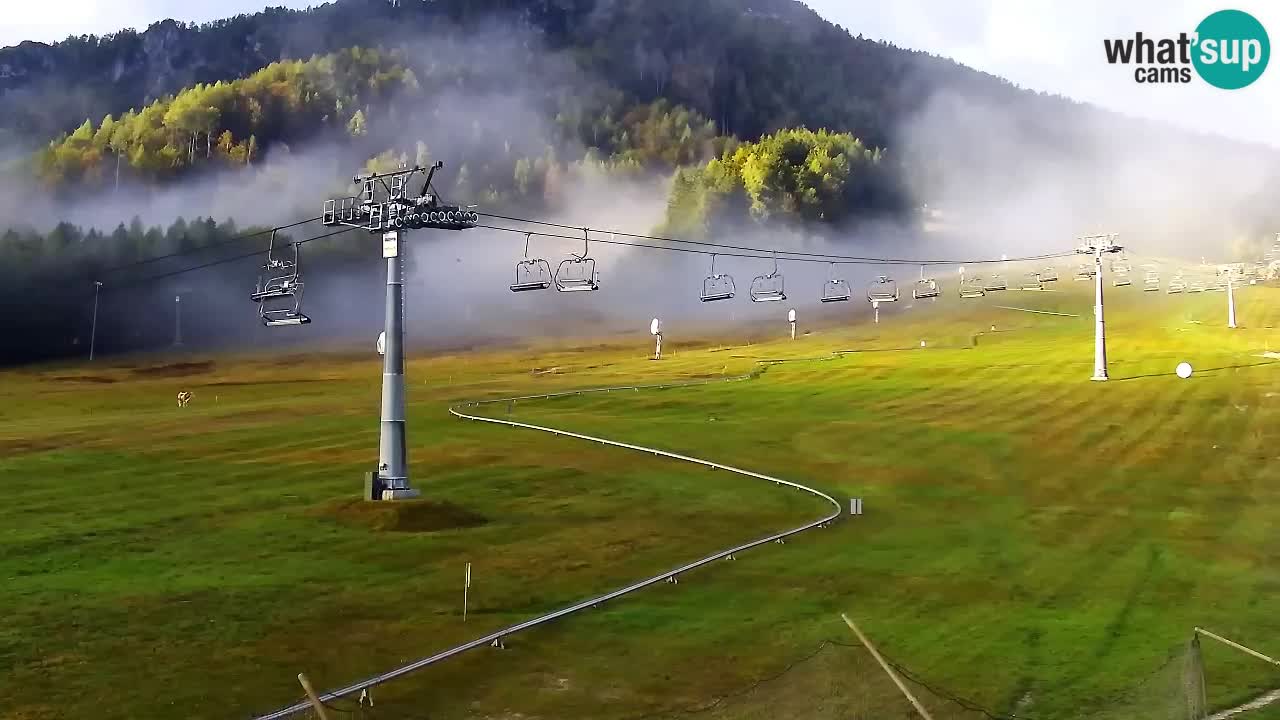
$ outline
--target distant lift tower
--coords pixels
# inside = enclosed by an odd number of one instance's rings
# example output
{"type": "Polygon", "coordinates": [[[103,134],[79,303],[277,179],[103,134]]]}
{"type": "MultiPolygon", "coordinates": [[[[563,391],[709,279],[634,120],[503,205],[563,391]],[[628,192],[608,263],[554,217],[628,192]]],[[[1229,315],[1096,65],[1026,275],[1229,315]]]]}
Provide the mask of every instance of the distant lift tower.
{"type": "Polygon", "coordinates": [[[1095,354],[1094,371],[1091,381],[1108,381],[1105,331],[1102,259],[1104,253],[1118,253],[1123,249],[1116,241],[1119,235],[1114,233],[1104,235],[1086,236],[1081,239],[1081,243],[1077,248],[1077,253],[1094,255],[1095,263],[1094,273],[1095,287],[1095,354]]]}
{"type": "Polygon", "coordinates": [[[407,245],[403,242],[408,230],[420,229],[463,230],[475,228],[479,217],[473,210],[442,204],[432,188],[432,179],[443,163],[437,162],[428,169],[415,166],[384,174],[356,175],[354,182],[363,189],[360,195],[324,202],[323,225],[355,227],[382,237],[382,256],[386,259],[385,346],[381,406],[381,429],[377,470],[366,476],[366,500],[397,500],[417,497],[420,493],[409,484],[406,445],[404,349],[405,316],[403,270],[407,245]],[[425,181],[416,195],[411,194],[410,181],[419,172],[426,172],[425,181]]]}

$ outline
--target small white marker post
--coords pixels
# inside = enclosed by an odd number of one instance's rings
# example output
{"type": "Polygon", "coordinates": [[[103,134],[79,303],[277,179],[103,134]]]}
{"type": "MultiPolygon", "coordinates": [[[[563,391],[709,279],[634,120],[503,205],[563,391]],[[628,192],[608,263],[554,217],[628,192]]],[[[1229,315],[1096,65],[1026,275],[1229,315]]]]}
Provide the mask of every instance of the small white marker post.
{"type": "Polygon", "coordinates": [[[1236,311],[1234,299],[1234,288],[1232,274],[1228,269],[1227,276],[1228,321],[1228,327],[1231,329],[1237,329],[1236,311]]]}
{"type": "Polygon", "coordinates": [[[796,310],[793,308],[788,311],[788,319],[790,326],[790,334],[791,340],[794,340],[796,336],[796,310]]]}
{"type": "Polygon", "coordinates": [[[874,319],[875,324],[878,324],[879,320],[879,301],[873,301],[874,319]]]}
{"type": "Polygon", "coordinates": [[[662,333],[661,322],[659,318],[654,318],[651,323],[650,329],[651,335],[655,336],[655,343],[654,360],[661,360],[662,333]]]}
{"type": "Polygon", "coordinates": [[[469,589],[471,582],[471,563],[467,562],[466,564],[464,586],[464,597],[463,620],[466,623],[468,602],[469,589]]]}

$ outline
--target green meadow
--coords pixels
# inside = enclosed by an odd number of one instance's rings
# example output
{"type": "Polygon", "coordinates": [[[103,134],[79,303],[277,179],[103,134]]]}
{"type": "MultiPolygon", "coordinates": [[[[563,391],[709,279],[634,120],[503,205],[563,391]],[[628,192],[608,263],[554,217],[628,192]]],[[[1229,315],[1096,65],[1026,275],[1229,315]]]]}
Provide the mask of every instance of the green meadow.
{"type": "MultiPolygon", "coordinates": [[[[649,361],[647,340],[617,338],[451,354],[416,352],[409,361],[410,471],[425,500],[397,505],[359,503],[362,475],[376,460],[380,362],[372,353],[128,358],[0,372],[0,718],[238,718],[277,709],[302,697],[295,675],[305,671],[322,690],[340,686],[722,549],[819,518],[829,505],[793,489],[633,451],[451,417],[453,403],[573,389],[752,376],[751,380],[484,405],[477,412],[696,456],[808,484],[840,499],[863,498],[865,514],[771,544],[508,640],[506,650],[483,648],[373,690],[378,718],[548,718],[733,717],[911,718],[912,710],[839,619],[847,612],[886,655],[928,684],[910,683],[937,718],[982,716],[943,695],[952,692],[1002,717],[1186,718],[1185,689],[1178,670],[1196,625],[1272,654],[1280,654],[1280,366],[1264,353],[1279,344],[1280,288],[1253,286],[1239,292],[1241,329],[1227,330],[1223,294],[1172,295],[1108,289],[1109,383],[1092,383],[1092,301],[1082,283],[1059,282],[1058,292],[1015,292],[887,309],[875,326],[864,304],[850,304],[797,338],[684,337],[669,324],[663,361],[649,361]],[[463,621],[463,570],[470,561],[474,577],[463,621]],[[1002,309],[1000,305],[1079,314],[1068,318],[1002,309]],[[1173,374],[1184,359],[1197,369],[1188,381],[1173,374]],[[194,393],[189,407],[175,407],[179,389],[194,393]]],[[[1280,670],[1205,639],[1203,658],[1209,708],[1225,709],[1280,686],[1280,670]]],[[[1280,719],[1277,705],[1242,717],[1280,719]]]]}

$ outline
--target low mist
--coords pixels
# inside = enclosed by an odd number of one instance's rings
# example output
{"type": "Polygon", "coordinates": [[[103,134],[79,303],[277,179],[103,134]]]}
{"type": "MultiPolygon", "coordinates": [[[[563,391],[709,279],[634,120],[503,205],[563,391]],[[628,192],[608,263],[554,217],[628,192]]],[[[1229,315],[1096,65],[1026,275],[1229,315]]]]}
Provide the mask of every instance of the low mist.
{"type": "Polygon", "coordinates": [[[1021,255],[1071,250],[1077,236],[1110,232],[1120,233],[1120,242],[1139,255],[1225,261],[1247,251],[1258,257],[1280,222],[1274,198],[1280,178],[1276,150],[1183,131],[1056,99],[1027,100],[1011,105],[994,105],[943,91],[933,96],[899,131],[896,144],[909,165],[931,167],[932,176],[915,178],[916,197],[941,212],[944,225],[961,249],[989,254],[1021,255]]]}
{"type": "MultiPolygon", "coordinates": [[[[934,213],[927,227],[881,222],[850,229],[752,224],[709,241],[772,250],[961,262],[1072,251],[1077,235],[1116,231],[1135,254],[1220,259],[1255,248],[1277,227],[1275,151],[1166,129],[1056,99],[1030,96],[1002,105],[942,90],[927,98],[897,133],[889,154],[905,165],[915,199],[934,213]]],[[[715,270],[733,275],[739,296],[729,301],[702,304],[698,294],[712,264],[708,255],[608,245],[609,230],[649,235],[663,222],[670,178],[661,174],[625,179],[584,171],[570,175],[550,211],[536,212],[538,220],[591,229],[590,256],[596,259],[601,290],[589,293],[509,292],[526,240],[522,233],[477,229],[464,232],[416,231],[407,235],[407,327],[413,343],[438,347],[626,332],[646,335],[650,317],[662,317],[669,332],[707,333],[735,325],[783,323],[788,307],[816,313],[824,282],[832,276],[849,281],[854,301],[822,312],[862,323],[871,316],[864,288],[879,273],[898,278],[905,296],[921,270],[910,261],[889,267],[780,261],[789,300],[757,305],[747,299],[752,278],[774,269],[770,258],[719,256],[715,270]]],[[[125,187],[54,205],[29,182],[9,172],[0,189],[0,223],[48,227],[61,220],[108,230],[136,216],[149,225],[166,225],[179,217],[233,218],[239,226],[284,224],[319,215],[325,199],[353,192],[351,177],[371,155],[370,148],[395,148],[409,161],[444,160],[435,185],[448,201],[466,206],[480,201],[450,192],[471,143],[507,143],[507,152],[536,153],[543,138],[555,136],[542,101],[556,93],[597,83],[567,59],[538,51],[537,39],[520,28],[494,27],[479,41],[462,44],[448,33],[401,42],[413,54],[484,64],[499,82],[441,89],[395,102],[394,122],[372,123],[364,140],[322,135],[292,148],[276,147],[251,170],[209,173],[160,190],[125,187]]],[[[309,261],[318,243],[304,248],[305,312],[314,322],[301,328],[265,329],[250,298],[260,257],[163,280],[149,288],[103,295],[99,344],[109,352],[165,345],[176,329],[176,293],[183,292],[185,346],[242,349],[356,343],[371,347],[382,326],[385,271],[377,238],[356,230],[335,240],[353,249],[339,260],[309,261]]],[[[533,236],[528,253],[555,266],[583,248],[582,240],[533,236]]],[[[482,218],[481,223],[578,237],[582,232],[482,218]]],[[[518,207],[478,206],[478,212],[534,217],[518,207]]],[[[331,231],[315,223],[290,232],[297,240],[331,231]]],[[[580,157],[584,148],[563,144],[555,150],[565,158],[580,157]]],[[[930,268],[930,274],[954,276],[951,266],[930,268]]],[[[13,147],[0,149],[0,159],[14,157],[13,147]]],[[[264,237],[243,246],[266,248],[264,237]]]]}

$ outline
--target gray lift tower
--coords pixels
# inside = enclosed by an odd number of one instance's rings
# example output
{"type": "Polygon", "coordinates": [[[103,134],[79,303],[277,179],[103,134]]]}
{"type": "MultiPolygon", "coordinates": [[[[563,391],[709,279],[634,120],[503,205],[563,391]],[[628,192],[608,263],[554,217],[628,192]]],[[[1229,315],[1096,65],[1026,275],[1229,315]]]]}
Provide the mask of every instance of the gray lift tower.
{"type": "Polygon", "coordinates": [[[420,493],[409,484],[406,445],[404,351],[405,309],[403,271],[407,245],[403,242],[408,231],[418,229],[464,230],[474,228],[479,217],[473,210],[442,204],[432,188],[432,179],[443,163],[437,162],[428,169],[416,166],[382,174],[357,175],[353,181],[363,189],[360,195],[324,202],[323,225],[355,227],[381,237],[382,256],[386,259],[385,346],[381,406],[381,429],[377,470],[366,475],[366,500],[397,500],[417,497],[420,493]],[[421,172],[427,174],[420,191],[414,194],[409,186],[414,176],[421,172]]]}

